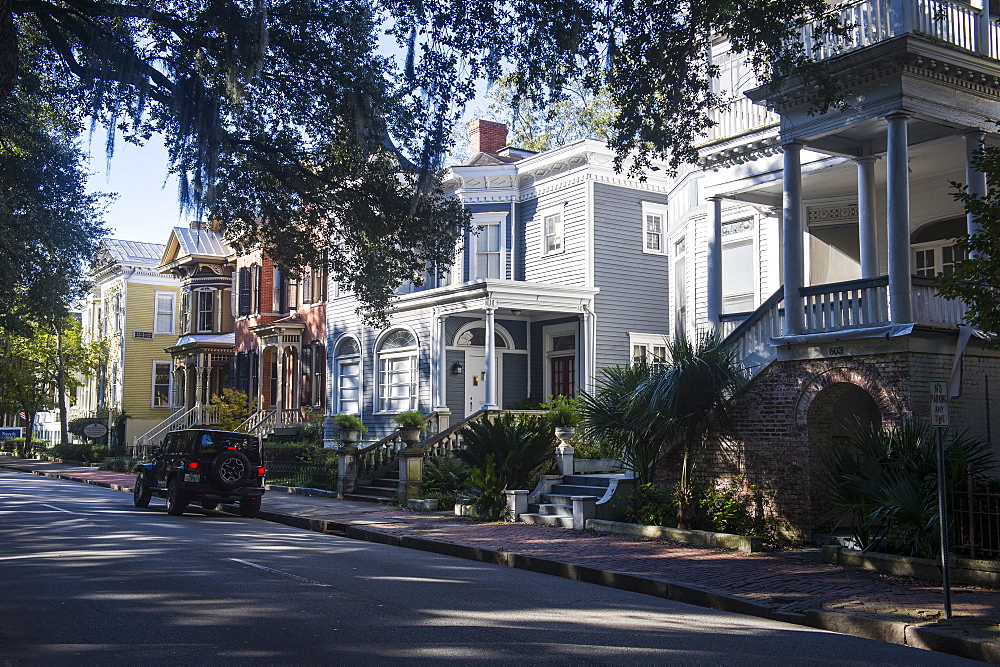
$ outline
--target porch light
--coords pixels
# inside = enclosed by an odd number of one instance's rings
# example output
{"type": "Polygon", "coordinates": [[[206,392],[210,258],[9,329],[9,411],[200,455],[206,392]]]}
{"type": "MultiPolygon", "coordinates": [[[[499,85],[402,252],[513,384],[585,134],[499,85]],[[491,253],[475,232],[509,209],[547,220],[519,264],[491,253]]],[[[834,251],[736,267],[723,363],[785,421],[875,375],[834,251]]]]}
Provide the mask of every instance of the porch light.
{"type": "Polygon", "coordinates": [[[455,375],[460,375],[464,373],[464,364],[460,361],[456,361],[452,367],[452,373],[455,375]]]}

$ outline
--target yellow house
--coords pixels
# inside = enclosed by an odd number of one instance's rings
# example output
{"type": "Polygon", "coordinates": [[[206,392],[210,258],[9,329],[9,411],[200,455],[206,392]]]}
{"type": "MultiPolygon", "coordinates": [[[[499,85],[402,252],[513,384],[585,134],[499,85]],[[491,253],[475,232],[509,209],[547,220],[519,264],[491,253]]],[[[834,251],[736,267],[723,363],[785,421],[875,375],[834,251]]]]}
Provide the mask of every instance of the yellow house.
{"type": "Polygon", "coordinates": [[[171,412],[173,383],[171,357],[163,350],[177,341],[178,321],[179,281],[172,276],[160,273],[157,269],[165,249],[165,245],[106,238],[91,264],[89,275],[93,285],[81,313],[85,340],[103,340],[108,351],[99,368],[78,391],[78,408],[73,416],[91,416],[107,410],[111,421],[119,425],[113,430],[112,447],[116,453],[136,436],[144,433],[167,417],[171,412]]]}

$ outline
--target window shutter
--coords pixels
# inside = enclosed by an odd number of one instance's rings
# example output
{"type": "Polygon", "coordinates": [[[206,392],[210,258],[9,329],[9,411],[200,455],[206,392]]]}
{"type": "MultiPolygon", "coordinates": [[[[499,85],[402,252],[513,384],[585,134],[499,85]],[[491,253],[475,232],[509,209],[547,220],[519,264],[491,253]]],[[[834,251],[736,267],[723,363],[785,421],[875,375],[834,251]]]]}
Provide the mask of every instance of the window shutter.
{"type": "Polygon", "coordinates": [[[239,270],[238,290],[238,315],[249,315],[251,311],[251,296],[252,292],[251,271],[247,266],[239,270]]]}

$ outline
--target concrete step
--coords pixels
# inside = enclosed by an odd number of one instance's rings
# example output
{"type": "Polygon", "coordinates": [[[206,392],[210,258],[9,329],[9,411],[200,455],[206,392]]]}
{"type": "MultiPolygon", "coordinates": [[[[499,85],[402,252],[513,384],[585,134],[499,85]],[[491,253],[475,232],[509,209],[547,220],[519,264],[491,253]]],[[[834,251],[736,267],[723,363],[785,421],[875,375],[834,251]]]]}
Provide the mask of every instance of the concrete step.
{"type": "Polygon", "coordinates": [[[559,516],[555,516],[544,514],[520,514],[520,522],[561,527],[568,528],[572,528],[573,524],[572,517],[559,516]]]}
{"type": "Polygon", "coordinates": [[[384,504],[397,501],[395,497],[390,498],[383,496],[371,495],[364,493],[356,493],[344,494],[344,499],[365,502],[384,504]]]}
{"type": "Polygon", "coordinates": [[[529,506],[529,512],[545,515],[556,516],[565,516],[572,517],[573,509],[571,505],[551,504],[539,504],[529,506]]]}
{"type": "Polygon", "coordinates": [[[578,475],[567,475],[563,477],[562,483],[577,486],[595,486],[607,488],[613,479],[620,479],[624,475],[616,474],[590,474],[586,475],[580,474],[578,475]]]}
{"type": "Polygon", "coordinates": [[[601,496],[594,495],[593,493],[572,493],[568,494],[558,493],[549,493],[547,494],[542,494],[541,499],[544,503],[572,506],[572,498],[578,496],[587,496],[599,499],[601,496]]]}
{"type": "Polygon", "coordinates": [[[551,494],[570,496],[595,496],[599,498],[603,497],[608,487],[600,487],[585,485],[580,486],[560,483],[553,486],[550,491],[551,494]]]}
{"type": "Polygon", "coordinates": [[[368,485],[360,485],[355,488],[354,493],[364,494],[370,496],[395,499],[398,491],[397,487],[384,487],[368,485]]]}

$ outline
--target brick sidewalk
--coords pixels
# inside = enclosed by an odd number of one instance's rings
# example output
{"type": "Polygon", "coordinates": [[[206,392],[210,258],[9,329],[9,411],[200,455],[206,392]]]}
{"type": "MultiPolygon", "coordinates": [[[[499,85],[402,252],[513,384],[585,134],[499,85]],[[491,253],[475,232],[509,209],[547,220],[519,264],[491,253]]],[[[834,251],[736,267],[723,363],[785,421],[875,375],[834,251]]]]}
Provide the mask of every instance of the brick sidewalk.
{"type": "MultiPolygon", "coordinates": [[[[941,589],[938,583],[829,565],[816,561],[814,552],[738,553],[621,536],[600,535],[531,524],[487,524],[440,513],[417,513],[394,507],[272,492],[263,497],[264,518],[299,525],[310,519],[310,527],[343,530],[350,536],[448,553],[448,545],[453,545],[457,554],[497,563],[496,556],[520,555],[528,561],[548,564],[543,570],[576,578],[574,568],[614,575],[630,575],[628,587],[637,591],[635,579],[651,582],[649,593],[677,590],[670,598],[869,637],[930,648],[1000,663],[1000,591],[966,586],[952,588],[953,619],[943,620],[941,589]],[[551,564],[563,565],[563,572],[551,564]]],[[[23,470],[130,490],[135,476],[61,464],[0,459],[0,463],[23,470]]]]}

